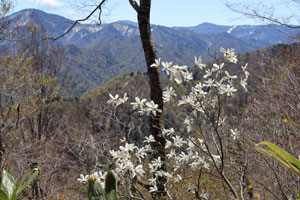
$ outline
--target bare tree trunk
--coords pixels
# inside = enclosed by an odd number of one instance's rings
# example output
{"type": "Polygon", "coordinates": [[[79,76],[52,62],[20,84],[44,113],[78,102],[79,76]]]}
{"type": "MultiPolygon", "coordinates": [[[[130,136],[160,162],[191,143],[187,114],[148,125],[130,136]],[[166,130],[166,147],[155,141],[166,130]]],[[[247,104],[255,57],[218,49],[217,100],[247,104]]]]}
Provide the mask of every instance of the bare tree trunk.
{"type": "MultiPolygon", "coordinates": [[[[151,100],[153,100],[155,104],[158,104],[158,108],[163,111],[163,106],[162,89],[159,68],[149,67],[154,63],[157,58],[156,50],[152,36],[150,24],[150,16],[151,0],[139,0],[140,5],[134,0],[129,0],[129,2],[136,12],[137,12],[140,35],[146,61],[147,69],[149,77],[150,91],[150,96],[151,100]]],[[[153,145],[154,152],[153,153],[154,158],[160,157],[163,164],[160,169],[161,170],[166,171],[166,167],[165,162],[166,158],[165,147],[166,141],[162,134],[162,113],[157,113],[156,116],[151,115],[150,120],[151,133],[155,139],[156,143],[153,145]]],[[[50,38],[48,39],[56,40],[64,36],[75,27],[78,22],[84,21],[88,19],[98,10],[100,10],[100,16],[102,12],[102,5],[108,0],[102,0],[99,4],[86,18],[78,20],[63,34],[56,38],[50,38]]],[[[157,191],[154,197],[160,199],[164,199],[168,196],[165,190],[166,177],[159,177],[157,182],[158,192],[157,191]]],[[[101,19],[100,22],[101,25],[101,19]]]]}
{"type": "MultiPolygon", "coordinates": [[[[140,0],[140,5],[137,4],[136,1],[130,0],[131,5],[137,12],[138,16],[138,20],[140,35],[146,61],[149,78],[150,90],[150,98],[157,104],[159,109],[163,110],[162,86],[161,84],[159,68],[149,67],[154,63],[157,58],[156,50],[152,36],[150,24],[150,16],[151,0],[140,0]]],[[[162,134],[162,114],[158,112],[158,114],[155,118],[152,114],[150,121],[151,133],[155,139],[154,151],[154,157],[156,158],[161,157],[163,164],[161,170],[166,170],[165,161],[165,147],[166,141],[162,134]]],[[[166,182],[166,177],[159,177],[157,186],[158,188],[158,193],[160,200],[164,196],[166,196],[166,192],[164,186],[166,182]]]]}
{"type": "MultiPolygon", "coordinates": [[[[5,150],[2,137],[4,136],[2,136],[2,132],[0,129],[0,170],[2,170],[3,164],[3,157],[5,150]]],[[[1,175],[0,177],[0,182],[1,180],[1,175]]],[[[1,126],[0,128],[2,128],[1,126]]]]}

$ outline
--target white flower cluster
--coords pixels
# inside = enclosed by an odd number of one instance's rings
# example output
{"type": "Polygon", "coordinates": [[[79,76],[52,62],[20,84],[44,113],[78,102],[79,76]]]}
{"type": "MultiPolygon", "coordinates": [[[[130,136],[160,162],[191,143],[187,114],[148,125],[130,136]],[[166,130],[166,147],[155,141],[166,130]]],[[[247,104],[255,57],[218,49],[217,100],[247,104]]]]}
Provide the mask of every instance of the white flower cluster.
{"type": "MultiPolygon", "coordinates": [[[[156,141],[152,135],[145,137],[144,142],[145,146],[139,147],[132,143],[126,143],[125,140],[121,138],[121,142],[126,144],[120,146],[118,150],[111,150],[109,151],[113,159],[115,168],[114,171],[121,182],[130,179],[130,180],[136,177],[139,180],[148,180],[148,184],[152,185],[149,192],[153,192],[157,191],[157,178],[162,176],[167,178],[167,184],[171,179],[174,184],[183,180],[179,173],[182,166],[189,165],[193,171],[198,171],[201,167],[209,169],[210,165],[207,161],[214,162],[209,158],[206,159],[200,156],[199,149],[198,147],[205,151],[204,141],[201,139],[196,140],[193,138],[186,140],[175,134],[174,128],[163,129],[163,134],[167,139],[166,149],[169,151],[166,156],[168,161],[163,164],[172,163],[168,168],[169,172],[164,171],[161,169],[163,162],[160,157],[152,159],[147,165],[145,161],[148,155],[152,152],[151,146],[150,144],[156,141]],[[147,177],[145,170],[156,176],[147,177]]],[[[80,182],[83,183],[87,182],[89,178],[99,181],[104,188],[104,185],[106,174],[100,171],[94,173],[91,175],[86,175],[80,174],[80,178],[76,179],[80,182]]],[[[215,158],[216,163],[220,157],[216,155],[215,158]]]]}
{"type": "MultiPolygon", "coordinates": [[[[133,110],[138,110],[138,111],[142,116],[145,112],[148,116],[149,115],[152,113],[153,116],[156,116],[157,114],[162,112],[162,110],[158,108],[158,104],[155,104],[154,101],[150,100],[152,101],[147,102],[146,99],[142,99],[142,101],[139,97],[135,97],[135,102],[132,102],[131,105],[133,106],[133,110]]],[[[114,97],[112,94],[109,94],[110,98],[107,102],[109,104],[113,105],[115,108],[120,105],[127,102],[128,99],[127,94],[128,93],[125,93],[123,98],[119,98],[119,96],[117,93],[114,97]]]]}
{"type": "Polygon", "coordinates": [[[115,172],[121,177],[125,176],[125,174],[129,174],[131,178],[134,178],[136,175],[138,178],[143,177],[143,176],[145,172],[142,165],[141,164],[135,165],[135,163],[141,163],[142,160],[147,154],[151,149],[150,147],[144,148],[146,147],[139,148],[133,144],[125,143],[125,145],[119,147],[119,150],[115,151],[110,149],[110,153],[113,158],[115,162],[116,167],[115,172]],[[133,159],[134,156],[137,159],[133,159]]]}
{"type": "MultiPolygon", "coordinates": [[[[238,77],[237,75],[231,75],[225,68],[225,63],[214,64],[210,70],[204,63],[203,65],[201,58],[195,58],[195,65],[202,69],[206,68],[205,72],[203,76],[203,80],[199,82],[192,88],[190,93],[186,96],[182,96],[181,100],[178,101],[178,105],[189,105],[192,107],[194,116],[197,117],[199,113],[204,115],[206,110],[213,110],[218,102],[220,97],[225,96],[229,97],[233,96],[237,89],[235,86],[236,81],[238,77]]],[[[237,63],[237,57],[233,49],[226,50],[221,47],[221,51],[224,52],[225,58],[230,62],[237,63]]],[[[246,78],[241,79],[240,85],[247,91],[247,81],[250,72],[246,71],[247,63],[244,68],[242,65],[242,69],[244,73],[246,78]]]]}
{"type": "MultiPolygon", "coordinates": [[[[140,148],[134,144],[125,143],[124,146],[120,146],[118,151],[110,150],[110,153],[113,158],[116,168],[114,170],[121,179],[126,180],[126,178],[134,179],[136,176],[139,181],[143,177],[145,173],[143,164],[145,163],[143,159],[145,159],[147,155],[152,151],[150,143],[155,142],[154,138],[151,134],[149,137],[145,137],[144,144],[145,142],[145,146],[140,148]]],[[[158,159],[153,159],[148,165],[147,169],[152,172],[156,172],[161,175],[166,173],[160,171],[161,165],[162,167],[162,162],[160,157],[156,158],[158,159]]],[[[148,179],[151,186],[151,192],[157,191],[156,178],[153,177],[148,179]]],[[[120,141],[123,142],[125,141],[120,141]]]]}
{"type": "Polygon", "coordinates": [[[204,140],[200,139],[196,139],[192,137],[190,137],[186,140],[180,136],[176,135],[174,134],[176,133],[171,133],[167,130],[162,131],[170,133],[167,136],[166,140],[166,144],[165,148],[170,151],[169,152],[166,157],[176,163],[173,166],[173,174],[176,174],[179,169],[184,165],[188,165],[192,168],[190,169],[196,171],[200,169],[200,168],[204,168],[209,169],[210,165],[207,161],[211,160],[209,158],[205,159],[205,156],[200,156],[200,152],[202,151],[206,151],[206,148],[204,144],[204,140]]]}
{"type": "Polygon", "coordinates": [[[238,60],[233,48],[225,50],[226,49],[222,48],[219,50],[224,53],[225,60],[226,58],[229,62],[234,63],[236,64],[238,60]]]}
{"type": "Polygon", "coordinates": [[[205,65],[202,61],[202,59],[200,55],[198,59],[195,55],[194,60],[194,62],[195,66],[199,67],[201,70],[206,67],[206,63],[205,65]]]}
{"type": "Polygon", "coordinates": [[[244,71],[245,78],[241,78],[240,84],[244,89],[247,93],[248,90],[247,89],[247,81],[249,76],[249,72],[246,70],[248,65],[248,63],[246,63],[245,66],[241,66],[243,73],[244,71]]]}
{"type": "Polygon", "coordinates": [[[96,172],[90,175],[86,175],[80,174],[80,177],[76,180],[81,183],[86,183],[90,177],[91,178],[94,179],[94,180],[99,182],[101,184],[102,188],[104,188],[105,180],[107,173],[108,172],[97,171],[99,172],[96,172]]]}
{"type": "MultiPolygon", "coordinates": [[[[181,84],[184,81],[189,81],[193,80],[193,78],[192,73],[188,71],[188,67],[184,65],[185,66],[180,66],[176,65],[172,66],[172,62],[162,62],[162,70],[166,72],[167,75],[170,75],[170,79],[175,81],[177,84],[181,84]]],[[[151,67],[159,68],[161,65],[160,63],[161,59],[159,58],[160,59],[155,59],[155,63],[150,66],[151,67]]]]}
{"type": "Polygon", "coordinates": [[[174,92],[176,91],[172,88],[174,87],[167,87],[165,91],[163,91],[163,102],[165,103],[169,102],[172,98],[172,97],[176,97],[178,95],[174,92]]]}
{"type": "MultiPolygon", "coordinates": [[[[192,137],[194,119],[201,115],[203,119],[211,116],[218,107],[222,98],[232,97],[237,90],[235,87],[238,79],[238,75],[233,75],[226,71],[225,63],[215,64],[210,68],[203,63],[201,57],[195,57],[195,65],[201,70],[205,71],[202,80],[197,82],[186,96],[182,96],[178,103],[179,106],[188,106],[192,108],[193,115],[187,115],[184,121],[186,127],[187,137],[183,137],[176,132],[173,128],[163,129],[162,134],[166,141],[165,147],[166,153],[165,161],[161,157],[148,159],[152,152],[151,144],[156,142],[155,137],[151,135],[146,137],[143,142],[145,146],[139,147],[132,143],[127,143],[125,138],[121,140],[122,145],[116,150],[109,151],[113,159],[115,171],[122,181],[129,182],[136,178],[143,181],[147,180],[150,185],[150,193],[158,190],[156,182],[158,177],[164,177],[167,179],[166,188],[171,179],[173,184],[182,181],[181,172],[182,169],[198,172],[200,168],[209,169],[213,166],[217,167],[221,165],[223,161],[218,150],[213,153],[209,150],[209,145],[202,139],[192,137]],[[164,165],[167,165],[168,172],[162,170],[164,165]],[[190,166],[189,170],[183,166],[190,166]],[[147,175],[146,171],[152,173],[147,175]]],[[[162,67],[168,76],[178,84],[187,81],[193,80],[193,75],[188,70],[187,66],[172,65],[172,62],[161,62],[161,59],[156,59],[151,67],[158,68],[162,67]]],[[[154,101],[148,101],[135,96],[135,102],[131,102],[132,109],[143,115],[143,114],[155,116],[162,111],[154,101]]],[[[109,94],[110,98],[107,103],[113,105],[115,108],[121,104],[126,103],[128,99],[126,92],[122,98],[117,95],[109,94]]],[[[173,87],[167,87],[163,92],[163,99],[164,103],[171,101],[177,95],[173,87]]],[[[220,48],[228,62],[237,63],[237,57],[232,48],[227,50],[220,48]]],[[[246,69],[248,64],[241,67],[246,78],[242,78],[239,84],[247,91],[247,82],[249,73],[246,69]]],[[[212,116],[212,119],[217,120],[212,122],[218,127],[224,125],[226,118],[212,116]]],[[[237,129],[230,129],[232,140],[238,139],[240,134],[237,129]]],[[[83,176],[82,173],[77,181],[84,182],[91,176],[83,176]]],[[[94,175],[97,179],[102,180],[103,174],[94,175]]],[[[207,199],[207,193],[203,192],[203,198],[207,199]]],[[[191,185],[190,190],[194,190],[191,185]]]]}
{"type": "Polygon", "coordinates": [[[128,93],[125,93],[123,98],[119,97],[119,96],[117,93],[114,97],[112,94],[109,94],[110,98],[107,102],[109,104],[111,104],[116,107],[120,105],[121,104],[126,103],[128,99],[127,94],[128,93]]]}
{"type": "MultiPolygon", "coordinates": [[[[127,177],[131,179],[135,177],[139,180],[143,179],[144,181],[146,178],[151,186],[151,192],[158,190],[156,182],[157,178],[162,176],[175,182],[181,181],[180,170],[182,166],[187,165],[191,166],[191,170],[197,171],[201,167],[209,169],[210,165],[207,161],[214,162],[209,158],[206,159],[200,156],[199,150],[196,146],[201,148],[205,151],[204,141],[200,139],[196,140],[193,138],[186,140],[176,134],[173,128],[168,129],[163,129],[163,134],[167,142],[165,147],[168,152],[166,156],[168,161],[163,164],[171,163],[173,165],[168,166],[169,172],[164,171],[161,169],[163,162],[161,157],[152,159],[147,165],[145,160],[152,151],[151,144],[155,142],[155,138],[151,135],[145,138],[144,142],[145,146],[139,147],[134,144],[125,142],[125,145],[120,146],[118,150],[109,150],[116,167],[114,170],[120,179],[126,180],[127,177]],[[145,170],[156,176],[149,178],[145,177],[145,170]]],[[[214,160],[215,162],[219,162],[220,156],[215,155],[214,160]]],[[[120,141],[124,143],[124,139],[120,141]]]]}

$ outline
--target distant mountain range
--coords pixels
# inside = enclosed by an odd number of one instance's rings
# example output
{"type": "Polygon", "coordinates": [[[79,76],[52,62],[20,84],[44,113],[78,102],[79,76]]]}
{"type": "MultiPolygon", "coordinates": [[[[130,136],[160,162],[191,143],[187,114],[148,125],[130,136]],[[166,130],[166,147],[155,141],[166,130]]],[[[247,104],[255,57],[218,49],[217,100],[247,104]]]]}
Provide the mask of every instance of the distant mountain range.
{"type": "Polygon", "coordinates": [[[244,40],[257,41],[271,44],[288,43],[292,41],[287,35],[294,35],[296,34],[295,30],[285,27],[287,26],[275,25],[239,25],[227,26],[217,25],[209,23],[203,23],[199,25],[192,27],[174,27],[175,29],[182,30],[189,30],[202,35],[216,35],[222,33],[227,33],[233,36],[244,40]]]}
{"type": "MultiPolygon", "coordinates": [[[[75,93],[78,96],[90,89],[97,87],[116,75],[126,72],[134,71],[138,71],[142,72],[146,70],[142,47],[140,42],[138,26],[136,23],[128,21],[119,21],[114,23],[98,25],[79,24],[72,29],[67,35],[56,41],[65,46],[65,54],[64,65],[71,73],[78,83],[75,93]]],[[[228,48],[233,48],[238,52],[245,52],[262,48],[281,43],[288,43],[292,41],[282,32],[286,32],[290,35],[295,34],[292,29],[287,29],[282,26],[249,25],[237,26],[222,26],[209,23],[204,23],[193,27],[168,27],[152,25],[152,31],[159,57],[166,61],[172,61],[177,64],[186,64],[191,66],[193,63],[193,57],[201,55],[205,61],[209,59],[208,50],[217,50],[221,47],[228,48]]],[[[27,9],[14,13],[6,18],[15,26],[23,27],[30,23],[34,24],[38,27],[44,27],[48,35],[52,37],[57,37],[64,33],[74,22],[63,17],[34,9],[27,9]]]]}

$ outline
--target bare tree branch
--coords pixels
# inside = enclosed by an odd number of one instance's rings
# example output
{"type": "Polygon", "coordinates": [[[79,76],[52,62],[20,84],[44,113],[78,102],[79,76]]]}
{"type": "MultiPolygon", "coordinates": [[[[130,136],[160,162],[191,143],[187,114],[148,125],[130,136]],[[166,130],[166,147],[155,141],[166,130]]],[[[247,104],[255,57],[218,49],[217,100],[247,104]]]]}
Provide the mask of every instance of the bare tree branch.
{"type": "Polygon", "coordinates": [[[139,7],[138,3],[134,0],[129,0],[129,1],[131,5],[138,14],[139,12],[139,7]]]}
{"type": "Polygon", "coordinates": [[[82,19],[76,20],[69,29],[68,29],[61,35],[57,37],[53,38],[51,37],[46,39],[49,39],[54,40],[54,41],[59,39],[63,37],[67,34],[80,22],[88,20],[99,8],[100,13],[99,14],[98,20],[99,18],[99,25],[101,25],[101,20],[102,8],[103,4],[108,0],[102,0],[98,6],[86,17],[82,19]]]}
{"type": "MultiPolygon", "coordinates": [[[[273,23],[280,25],[285,26],[289,28],[295,29],[299,29],[300,27],[300,26],[297,26],[289,24],[275,17],[272,12],[271,13],[261,13],[258,8],[263,5],[252,6],[252,5],[248,7],[248,6],[240,4],[235,4],[231,3],[228,1],[226,1],[225,4],[231,11],[238,13],[250,18],[257,19],[258,19],[264,22],[273,23]]],[[[300,1],[298,0],[291,0],[294,1],[296,3],[300,3],[300,1]]],[[[271,8],[267,8],[272,10],[273,7],[269,7],[271,8]]],[[[267,11],[267,9],[263,9],[263,11],[267,11]]]]}

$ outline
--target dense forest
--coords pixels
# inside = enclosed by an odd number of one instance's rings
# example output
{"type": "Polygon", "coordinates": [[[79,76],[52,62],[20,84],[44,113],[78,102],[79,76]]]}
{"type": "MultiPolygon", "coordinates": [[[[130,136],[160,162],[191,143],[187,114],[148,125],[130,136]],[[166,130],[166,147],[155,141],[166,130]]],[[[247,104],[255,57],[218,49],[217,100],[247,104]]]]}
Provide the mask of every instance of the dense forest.
{"type": "MultiPolygon", "coordinates": [[[[299,139],[300,129],[300,47],[298,43],[275,44],[254,42],[250,44],[248,40],[236,39],[226,33],[212,37],[216,43],[214,50],[206,49],[201,37],[191,32],[176,32],[160,26],[153,39],[164,41],[160,47],[158,42],[151,44],[157,46],[157,57],[155,47],[152,56],[148,56],[142,28],[138,29],[142,34],[129,38],[115,38],[117,46],[112,45],[111,39],[103,42],[103,47],[92,45],[93,55],[85,47],[80,49],[74,44],[65,45],[50,38],[45,28],[29,23],[21,27],[14,26],[15,20],[7,16],[11,5],[8,1],[1,0],[1,12],[0,35],[1,39],[0,64],[0,200],[24,199],[29,200],[106,199],[242,199],[299,199],[300,189],[299,139]],[[155,80],[162,89],[159,105],[153,86],[155,80]],[[196,43],[184,39],[185,50],[177,40],[188,33],[196,43]],[[122,59],[125,65],[134,65],[131,72],[119,67],[122,59]],[[145,52],[145,58],[132,54],[134,48],[141,54],[145,52]],[[96,66],[103,63],[106,72],[101,72],[96,66]],[[240,53],[236,53],[228,44],[234,44],[240,53]],[[193,55],[199,48],[207,52],[193,55]],[[171,46],[174,40],[174,51],[166,52],[171,46]],[[76,62],[82,66],[71,71],[76,62]],[[140,42],[140,36],[142,42],[138,47],[132,42],[140,42]],[[109,77],[103,76],[109,71],[109,77]],[[146,69],[140,71],[141,65],[146,69]],[[84,70],[92,72],[84,74],[84,70]],[[104,77],[96,77],[97,73],[104,77]]],[[[130,1],[139,18],[139,26],[144,25],[145,8],[150,0],[141,0],[139,4],[130,1]]]]}

